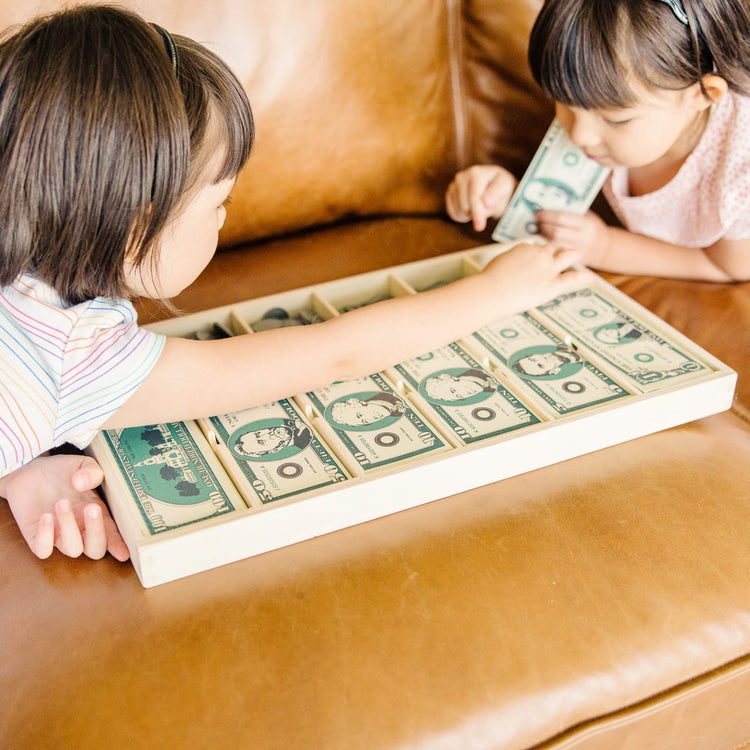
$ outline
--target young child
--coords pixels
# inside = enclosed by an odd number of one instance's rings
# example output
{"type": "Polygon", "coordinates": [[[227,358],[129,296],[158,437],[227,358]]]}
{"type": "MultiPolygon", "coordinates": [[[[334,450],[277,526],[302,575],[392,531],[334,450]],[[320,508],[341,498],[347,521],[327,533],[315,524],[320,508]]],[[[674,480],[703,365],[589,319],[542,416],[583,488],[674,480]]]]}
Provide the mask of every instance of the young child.
{"type": "Polygon", "coordinates": [[[130,297],[171,298],[193,281],[213,256],[230,191],[249,154],[254,133],[250,108],[240,83],[217,57],[196,43],[149,24],[130,12],[103,6],[84,6],[34,20],[0,44],[0,155],[2,235],[0,239],[0,458],[0,494],[6,497],[31,549],[43,558],[56,546],[66,554],[101,557],[107,549],[120,560],[128,554],[103,504],[92,499],[102,472],[93,460],[44,453],[66,442],[84,448],[99,428],[119,428],[226,413],[376,371],[459,338],[487,322],[540,303],[580,281],[580,272],[569,270],[578,252],[523,244],[496,258],[482,273],[412,297],[386,300],[311,326],[281,328],[213,342],[168,338],[138,327],[130,297]]]}
{"type": "MultiPolygon", "coordinates": [[[[720,282],[750,280],[750,6],[742,0],[546,0],[532,30],[528,58],[535,80],[555,102],[556,116],[573,141],[593,159],[613,170],[602,190],[625,229],[607,225],[592,212],[582,216],[563,211],[540,211],[537,216],[541,234],[556,243],[582,251],[586,265],[608,271],[720,282]]],[[[502,215],[516,183],[511,174],[498,166],[479,165],[458,173],[446,192],[447,213],[456,221],[473,221],[476,230],[484,230],[488,218],[502,215]]]]}

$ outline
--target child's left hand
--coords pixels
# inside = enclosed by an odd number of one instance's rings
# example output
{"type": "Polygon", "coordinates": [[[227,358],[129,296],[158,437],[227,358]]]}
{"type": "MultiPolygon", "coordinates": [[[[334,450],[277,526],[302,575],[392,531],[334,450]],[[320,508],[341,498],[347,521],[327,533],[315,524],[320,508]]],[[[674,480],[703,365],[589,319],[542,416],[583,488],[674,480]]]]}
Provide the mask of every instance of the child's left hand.
{"type": "Polygon", "coordinates": [[[600,266],[601,259],[607,254],[609,242],[609,228],[605,222],[591,210],[584,215],[567,212],[543,210],[538,212],[535,217],[539,226],[540,234],[548,240],[560,246],[577,250],[583,255],[582,264],[596,268],[600,266]]]}
{"type": "Polygon", "coordinates": [[[0,480],[0,495],[5,497],[20,529],[32,552],[42,559],[49,557],[56,546],[66,556],[77,557],[83,554],[93,559],[100,559],[109,551],[119,562],[129,559],[129,552],[106,506],[94,490],[102,483],[103,473],[97,462],[89,456],[60,454],[40,456],[0,480]]]}

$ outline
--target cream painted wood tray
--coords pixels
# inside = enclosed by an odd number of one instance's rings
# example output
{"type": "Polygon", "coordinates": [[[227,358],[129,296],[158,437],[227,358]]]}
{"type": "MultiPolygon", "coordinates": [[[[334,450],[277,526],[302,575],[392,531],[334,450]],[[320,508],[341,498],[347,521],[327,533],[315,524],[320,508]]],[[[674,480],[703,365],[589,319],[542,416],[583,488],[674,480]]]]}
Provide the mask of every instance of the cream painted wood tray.
{"type": "MultiPolygon", "coordinates": [[[[584,287],[532,310],[491,324],[459,342],[371,376],[234,414],[203,420],[99,433],[90,448],[105,470],[104,492],[143,586],[152,586],[341,529],[725,410],[731,405],[737,374],[713,356],[593,273],[584,287]]],[[[270,310],[324,318],[384,296],[412,294],[475,272],[507,246],[491,245],[200,312],[149,326],[168,335],[191,336],[199,332],[245,333],[270,310]]]]}

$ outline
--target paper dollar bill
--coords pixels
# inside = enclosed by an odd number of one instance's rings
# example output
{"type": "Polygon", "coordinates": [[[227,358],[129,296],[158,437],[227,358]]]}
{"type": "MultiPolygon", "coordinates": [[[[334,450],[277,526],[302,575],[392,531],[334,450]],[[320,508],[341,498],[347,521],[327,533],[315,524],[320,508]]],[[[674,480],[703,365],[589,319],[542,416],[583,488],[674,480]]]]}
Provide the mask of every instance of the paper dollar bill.
{"type": "Polygon", "coordinates": [[[665,381],[672,383],[710,372],[708,367],[677,346],[633,318],[628,313],[596,291],[588,288],[565,294],[538,308],[542,312],[625,376],[640,390],[646,392],[664,387],[665,381]]]}
{"type": "Polygon", "coordinates": [[[393,367],[394,377],[403,379],[439,417],[444,425],[464,444],[505,433],[540,421],[533,413],[476,361],[463,347],[454,342],[433,352],[409,360],[393,367]]]}
{"type": "Polygon", "coordinates": [[[527,313],[521,313],[481,328],[473,334],[474,339],[500,360],[527,388],[535,393],[556,413],[562,415],[599,404],[610,402],[628,395],[626,390],[534,318],[527,313]]]}
{"type": "Polygon", "coordinates": [[[448,449],[449,445],[440,435],[407,401],[397,394],[391,385],[378,373],[349,381],[341,381],[297,397],[318,412],[346,454],[346,458],[363,472],[391,465],[407,459],[448,449]]]}
{"type": "Polygon", "coordinates": [[[573,143],[558,121],[554,120],[544,137],[529,166],[518,185],[504,213],[492,234],[492,240],[503,242],[539,233],[535,215],[538,210],[557,210],[581,214],[586,212],[600,190],[608,174],[609,170],[587,157],[581,149],[573,143]]]}
{"type": "Polygon", "coordinates": [[[291,497],[345,480],[350,476],[341,464],[321,441],[299,410],[287,399],[260,406],[199,421],[201,426],[211,432],[220,443],[219,454],[233,477],[242,476],[237,483],[241,490],[248,490],[264,503],[291,497]]]}
{"type": "Polygon", "coordinates": [[[115,430],[109,430],[99,433],[92,444],[93,453],[103,466],[107,484],[124,490],[123,495],[128,495],[136,508],[140,520],[139,527],[152,535],[226,514],[246,507],[218,462],[197,426],[193,423],[178,422],[115,430]]]}

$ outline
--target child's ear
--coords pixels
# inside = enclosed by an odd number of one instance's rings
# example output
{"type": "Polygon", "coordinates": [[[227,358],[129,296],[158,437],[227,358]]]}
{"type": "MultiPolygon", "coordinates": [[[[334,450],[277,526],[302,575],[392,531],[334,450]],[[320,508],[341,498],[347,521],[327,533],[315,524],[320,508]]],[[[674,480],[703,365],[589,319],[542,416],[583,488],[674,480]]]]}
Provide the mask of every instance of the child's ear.
{"type": "Polygon", "coordinates": [[[695,108],[701,110],[706,108],[723,97],[728,92],[728,83],[724,78],[714,73],[710,73],[703,76],[700,82],[696,84],[692,93],[692,103],[695,108]]]}

